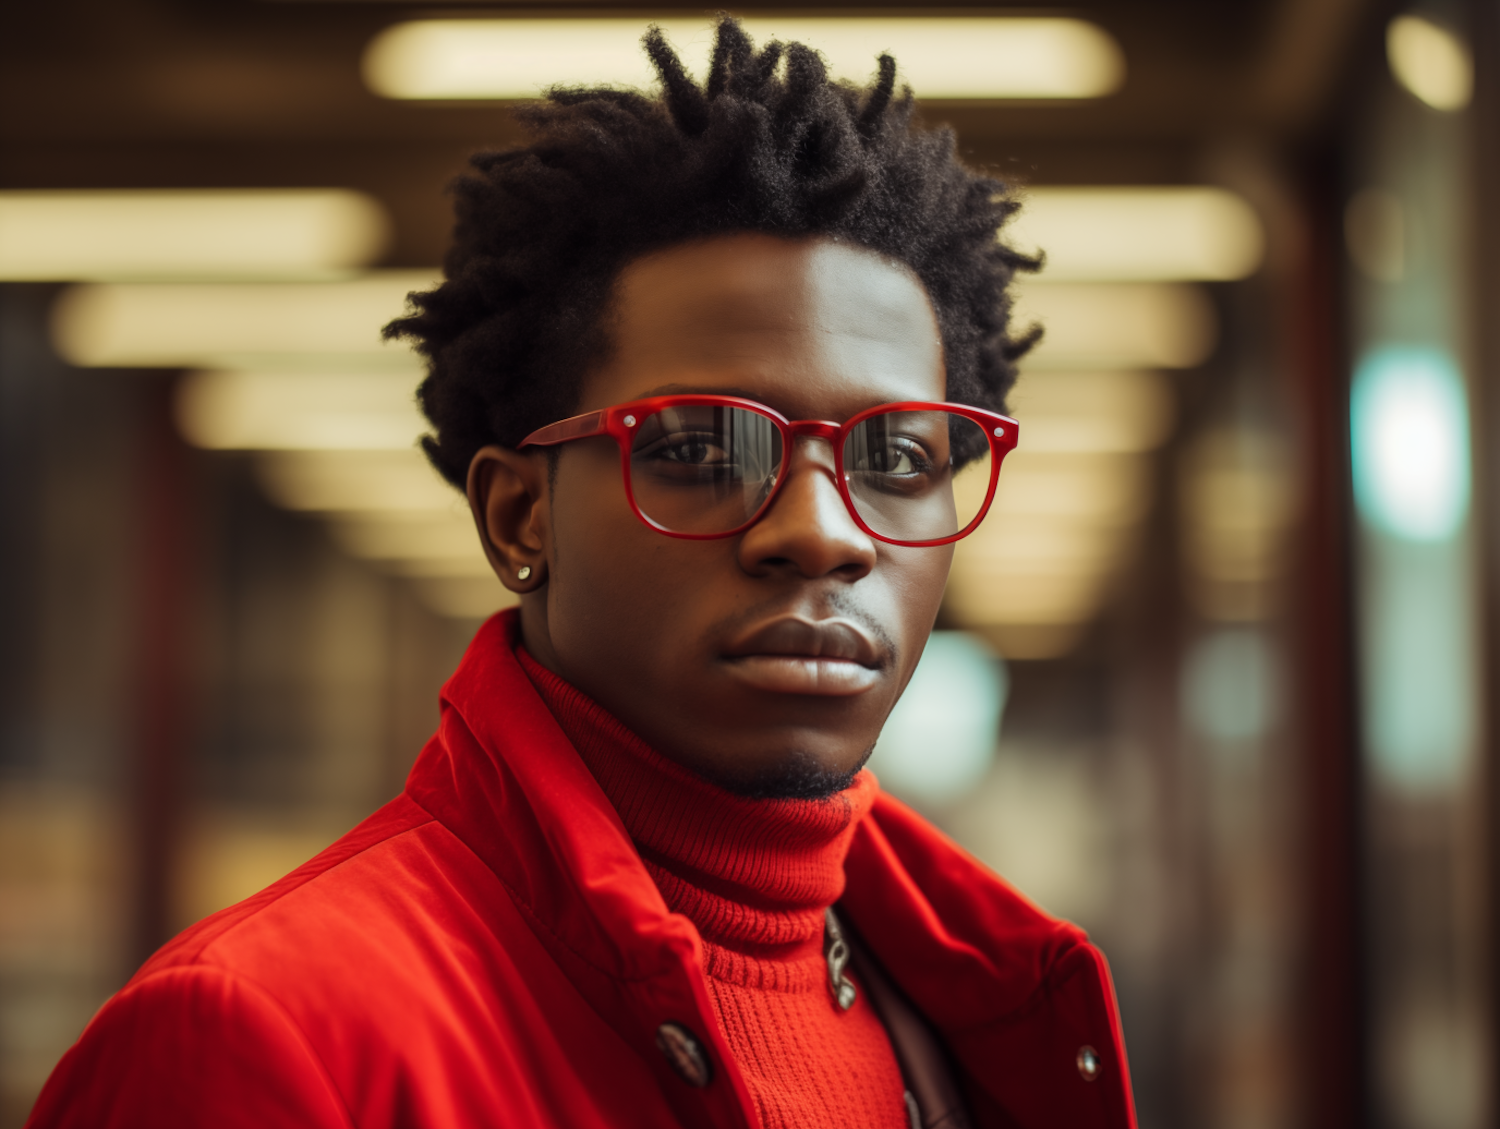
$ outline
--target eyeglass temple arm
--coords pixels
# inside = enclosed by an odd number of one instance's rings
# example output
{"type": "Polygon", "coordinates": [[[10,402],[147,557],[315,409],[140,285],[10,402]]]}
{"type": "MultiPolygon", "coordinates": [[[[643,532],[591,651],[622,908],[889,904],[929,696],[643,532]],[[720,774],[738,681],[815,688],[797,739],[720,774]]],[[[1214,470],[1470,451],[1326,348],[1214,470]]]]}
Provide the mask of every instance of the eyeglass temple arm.
{"type": "Polygon", "coordinates": [[[598,410],[562,420],[538,429],[522,440],[517,449],[533,446],[545,446],[558,444],[575,439],[606,434],[605,410],[598,410]]]}

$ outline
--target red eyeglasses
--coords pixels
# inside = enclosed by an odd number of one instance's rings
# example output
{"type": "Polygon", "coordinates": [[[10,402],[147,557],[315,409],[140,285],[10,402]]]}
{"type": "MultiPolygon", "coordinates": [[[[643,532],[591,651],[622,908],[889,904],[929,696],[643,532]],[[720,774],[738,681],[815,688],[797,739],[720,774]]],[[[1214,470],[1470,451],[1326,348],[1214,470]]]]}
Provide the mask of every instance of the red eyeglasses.
{"type": "Polygon", "coordinates": [[[791,421],[766,406],[742,398],[711,395],[673,395],[633,401],[556,422],[528,435],[519,446],[550,446],[584,438],[611,436],[620,448],[626,494],[636,515],[649,526],[676,538],[707,539],[731,536],[751,526],[767,511],[787,475],[794,440],[798,435],[828,440],[834,450],[837,487],[855,523],[870,536],[898,546],[932,546],[956,541],[976,529],[991,504],[1001,463],[1017,442],[1019,424],[1007,416],[963,405],[932,402],[900,402],[869,408],[842,424],[822,421],[791,421]]]}

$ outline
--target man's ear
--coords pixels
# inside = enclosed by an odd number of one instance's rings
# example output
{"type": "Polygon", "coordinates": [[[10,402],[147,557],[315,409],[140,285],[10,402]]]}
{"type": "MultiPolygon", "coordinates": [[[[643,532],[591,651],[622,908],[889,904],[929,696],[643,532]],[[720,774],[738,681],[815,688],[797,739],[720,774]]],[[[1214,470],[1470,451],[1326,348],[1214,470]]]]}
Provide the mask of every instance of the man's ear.
{"type": "Polygon", "coordinates": [[[546,457],[491,445],[481,448],[472,458],[466,484],[466,492],[486,556],[503,584],[510,590],[522,594],[536,590],[546,581],[548,537],[546,497],[548,472],[546,457]]]}

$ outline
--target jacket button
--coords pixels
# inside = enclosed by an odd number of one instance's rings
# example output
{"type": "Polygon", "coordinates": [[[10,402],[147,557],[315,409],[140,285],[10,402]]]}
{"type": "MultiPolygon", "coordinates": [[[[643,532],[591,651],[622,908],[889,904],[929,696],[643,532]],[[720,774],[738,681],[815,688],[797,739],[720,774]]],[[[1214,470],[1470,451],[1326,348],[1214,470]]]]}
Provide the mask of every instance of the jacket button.
{"type": "Polygon", "coordinates": [[[1098,1053],[1092,1046],[1084,1045],[1079,1050],[1076,1057],[1076,1066],[1081,1077],[1087,1082],[1093,1082],[1099,1075],[1101,1068],[1101,1061],[1098,1053]]]}
{"type": "Polygon", "coordinates": [[[656,1039],[657,1046],[680,1077],[690,1085],[699,1088],[705,1087],[711,1082],[713,1074],[710,1061],[701,1043],[695,1035],[683,1025],[673,1022],[665,1022],[658,1028],[656,1039]]]}

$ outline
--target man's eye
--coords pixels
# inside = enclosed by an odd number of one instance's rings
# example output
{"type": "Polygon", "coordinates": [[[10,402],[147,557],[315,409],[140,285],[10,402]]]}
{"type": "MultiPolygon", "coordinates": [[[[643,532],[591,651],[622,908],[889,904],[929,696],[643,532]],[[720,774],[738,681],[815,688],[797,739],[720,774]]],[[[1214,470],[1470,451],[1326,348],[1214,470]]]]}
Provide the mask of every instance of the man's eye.
{"type": "Polygon", "coordinates": [[[657,457],[690,466],[711,466],[727,464],[730,460],[725,448],[705,437],[690,436],[686,437],[669,437],[659,447],[656,453],[657,457]]]}
{"type": "Polygon", "coordinates": [[[909,450],[902,448],[893,448],[887,454],[885,472],[891,474],[909,474],[917,472],[916,465],[909,450]]]}
{"type": "Polygon", "coordinates": [[[918,444],[908,441],[891,443],[871,451],[865,466],[861,468],[871,472],[894,476],[922,474],[930,471],[933,466],[932,461],[918,444]]]}

